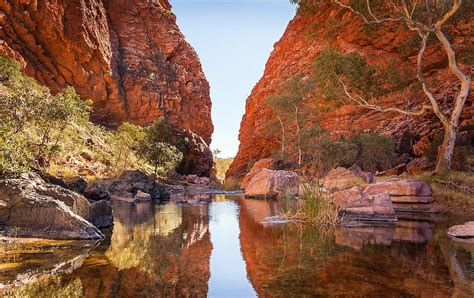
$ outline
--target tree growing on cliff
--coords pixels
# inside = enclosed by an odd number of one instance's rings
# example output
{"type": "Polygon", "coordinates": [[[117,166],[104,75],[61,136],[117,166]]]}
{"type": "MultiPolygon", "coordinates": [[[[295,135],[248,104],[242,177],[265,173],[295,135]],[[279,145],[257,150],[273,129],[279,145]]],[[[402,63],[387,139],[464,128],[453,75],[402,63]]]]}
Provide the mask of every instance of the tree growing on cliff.
{"type": "MultiPolygon", "coordinates": [[[[401,0],[387,1],[353,0],[330,0],[326,1],[292,0],[290,1],[300,5],[301,9],[317,2],[332,3],[350,11],[361,18],[368,25],[390,26],[392,24],[401,23],[419,36],[420,42],[418,51],[416,69],[417,77],[427,102],[416,109],[399,108],[403,101],[399,105],[391,107],[383,107],[377,101],[378,95],[374,87],[378,83],[376,79],[377,73],[374,68],[368,66],[362,58],[356,54],[340,55],[340,61],[330,64],[331,68],[320,68],[329,55],[338,55],[330,52],[316,61],[316,71],[317,83],[322,90],[329,92],[325,95],[349,100],[358,106],[381,112],[395,112],[410,116],[421,116],[428,112],[433,112],[442,124],[445,132],[443,142],[439,148],[436,166],[436,172],[440,172],[450,169],[460,117],[470,90],[470,77],[460,67],[452,44],[443,30],[449,21],[466,12],[461,10],[463,0],[430,0],[408,1],[401,0]],[[444,110],[424,75],[423,66],[423,58],[426,51],[429,46],[444,52],[448,59],[448,68],[460,83],[460,87],[452,103],[444,110]],[[362,76],[369,81],[360,83],[360,78],[352,79],[358,66],[363,71],[362,76]],[[375,83],[366,83],[371,80],[375,83]],[[428,45],[431,41],[433,45],[428,45]]],[[[468,10],[467,19],[469,20],[472,14],[468,10]]],[[[466,5],[470,7],[473,5],[468,1],[466,5]]]]}
{"type": "Polygon", "coordinates": [[[297,155],[297,161],[298,165],[301,165],[303,160],[303,136],[305,127],[304,125],[305,119],[308,115],[308,107],[305,108],[303,102],[311,89],[312,84],[301,74],[295,75],[282,84],[280,92],[267,98],[265,104],[272,109],[276,117],[276,121],[272,125],[277,126],[281,132],[281,136],[279,142],[281,146],[280,150],[282,159],[285,159],[285,153],[289,148],[288,144],[294,145],[296,147],[297,155]],[[290,131],[295,132],[290,135],[290,131]]]}

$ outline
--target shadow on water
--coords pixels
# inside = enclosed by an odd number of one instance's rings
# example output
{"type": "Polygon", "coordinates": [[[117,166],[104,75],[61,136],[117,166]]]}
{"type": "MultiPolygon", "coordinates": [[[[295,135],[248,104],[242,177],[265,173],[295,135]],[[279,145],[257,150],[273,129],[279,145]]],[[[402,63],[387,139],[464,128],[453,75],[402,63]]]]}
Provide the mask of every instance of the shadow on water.
{"type": "Polygon", "coordinates": [[[90,244],[74,242],[44,243],[39,246],[24,247],[16,253],[14,259],[0,258],[0,291],[15,296],[47,297],[54,293],[60,296],[112,297],[227,297],[350,296],[441,296],[472,297],[474,293],[474,245],[453,242],[446,236],[446,228],[453,222],[423,218],[403,218],[394,226],[335,229],[320,228],[302,224],[273,221],[283,209],[293,208],[288,202],[246,199],[238,196],[207,195],[196,197],[176,197],[166,205],[146,204],[113,203],[115,222],[111,238],[96,247],[90,244]]]}

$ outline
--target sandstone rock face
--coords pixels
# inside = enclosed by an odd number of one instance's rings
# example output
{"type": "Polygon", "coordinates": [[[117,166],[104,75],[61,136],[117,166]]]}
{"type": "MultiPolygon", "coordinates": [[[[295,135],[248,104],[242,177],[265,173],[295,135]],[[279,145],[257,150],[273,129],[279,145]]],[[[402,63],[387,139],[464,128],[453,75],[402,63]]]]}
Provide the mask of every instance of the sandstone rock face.
{"type": "MultiPolygon", "coordinates": [[[[92,220],[94,216],[98,215],[98,208],[92,208],[85,198],[72,192],[57,186],[47,184],[37,176],[24,174],[21,178],[2,179],[0,182],[0,233],[4,235],[13,234],[24,237],[33,237],[55,239],[95,239],[102,238],[103,234],[93,225],[85,219],[92,220]]],[[[110,213],[106,214],[107,210],[101,212],[102,215],[107,215],[111,216],[111,211],[109,208],[110,213]]]]}
{"type": "Polygon", "coordinates": [[[50,87],[53,92],[59,92],[68,85],[73,86],[83,99],[93,99],[93,119],[101,124],[114,127],[125,121],[142,125],[150,124],[160,117],[165,117],[170,124],[181,130],[188,129],[203,139],[205,144],[210,145],[213,128],[211,117],[211,103],[208,84],[197,55],[178,28],[168,0],[81,0],[37,1],[10,0],[0,2],[0,54],[13,57],[23,63],[26,73],[34,77],[41,83],[50,87]]]}
{"type": "Polygon", "coordinates": [[[286,195],[289,196],[297,196],[299,193],[299,177],[296,173],[287,171],[279,171],[264,169],[262,169],[259,173],[255,175],[245,189],[245,195],[251,197],[277,197],[286,195]]]}
{"type": "MultiPolygon", "coordinates": [[[[268,133],[267,122],[274,118],[271,111],[264,103],[266,97],[276,93],[282,82],[297,74],[309,75],[311,71],[311,64],[319,54],[327,45],[331,45],[343,52],[357,51],[371,63],[383,66],[389,61],[393,60],[395,66],[409,63],[412,67],[416,61],[416,50],[401,51],[408,41],[416,34],[401,27],[392,32],[382,27],[374,29],[369,34],[358,17],[346,10],[330,7],[306,13],[299,12],[290,23],[280,41],[275,44],[274,49],[266,65],[264,75],[256,85],[247,101],[245,114],[242,120],[239,136],[240,144],[239,151],[227,174],[228,177],[244,177],[249,161],[269,157],[278,148],[277,137],[268,133]]],[[[349,135],[356,131],[371,130],[385,134],[393,135],[399,138],[404,131],[409,130],[418,138],[435,133],[441,126],[432,113],[420,118],[412,118],[395,113],[391,114],[381,113],[351,106],[343,106],[326,112],[318,113],[318,121],[335,137],[349,135]]],[[[429,81],[434,72],[441,76],[438,83],[433,84],[433,90],[442,103],[446,97],[447,102],[451,102],[458,85],[446,70],[437,71],[447,64],[445,54],[430,47],[424,57],[426,75],[429,81]]],[[[422,95],[408,96],[405,89],[379,100],[382,106],[399,105],[405,107],[405,99],[412,104],[425,100],[422,95]]],[[[469,52],[468,48],[473,42],[473,34],[453,33],[456,37],[456,52],[469,52]]],[[[474,116],[473,97],[471,93],[461,120],[461,128],[466,126],[474,116]]],[[[328,103],[316,97],[311,99],[318,107],[325,108],[328,103]]],[[[462,32],[469,32],[469,22],[458,25],[462,32]]],[[[415,80],[415,68],[411,67],[412,75],[415,80]]],[[[468,65],[463,68],[469,69],[468,65]]]]}
{"type": "Polygon", "coordinates": [[[375,194],[370,194],[364,191],[358,186],[354,186],[353,188],[336,192],[334,193],[333,198],[337,207],[346,219],[360,221],[386,221],[393,222],[397,220],[392,202],[389,195],[385,193],[375,194]]]}
{"type": "Polygon", "coordinates": [[[373,178],[366,178],[370,175],[363,175],[359,173],[354,172],[342,167],[338,167],[338,168],[331,170],[328,174],[324,179],[323,187],[329,190],[343,190],[351,188],[354,186],[361,186],[373,182],[373,178]]]}

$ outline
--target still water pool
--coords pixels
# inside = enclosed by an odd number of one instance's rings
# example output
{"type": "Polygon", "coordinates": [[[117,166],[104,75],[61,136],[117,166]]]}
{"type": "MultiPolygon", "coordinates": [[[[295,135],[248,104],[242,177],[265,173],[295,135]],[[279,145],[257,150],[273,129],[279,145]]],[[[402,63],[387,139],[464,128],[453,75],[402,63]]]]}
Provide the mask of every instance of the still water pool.
{"type": "Polygon", "coordinates": [[[115,223],[109,239],[100,243],[90,242],[63,242],[31,243],[18,248],[16,254],[0,257],[0,295],[43,297],[72,297],[76,296],[95,297],[303,297],[325,296],[366,297],[474,297],[474,245],[454,242],[445,235],[448,225],[466,219],[415,218],[411,216],[401,217],[396,225],[379,227],[364,227],[345,229],[323,229],[303,224],[275,222],[271,219],[278,215],[284,206],[280,201],[252,200],[237,196],[214,195],[195,198],[186,204],[179,200],[163,205],[146,203],[134,204],[115,202],[113,206],[115,223]]]}

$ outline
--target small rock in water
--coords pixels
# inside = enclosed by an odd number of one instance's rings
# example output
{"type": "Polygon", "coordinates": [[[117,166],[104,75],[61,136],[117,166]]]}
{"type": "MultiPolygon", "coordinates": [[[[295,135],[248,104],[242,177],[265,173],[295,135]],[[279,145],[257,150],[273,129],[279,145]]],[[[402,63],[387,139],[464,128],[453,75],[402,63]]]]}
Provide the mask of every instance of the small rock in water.
{"type": "Polygon", "coordinates": [[[136,201],[151,201],[151,195],[140,190],[136,193],[136,194],[134,198],[135,198],[136,201]]]}
{"type": "Polygon", "coordinates": [[[462,225],[456,225],[448,229],[448,235],[452,237],[464,239],[473,239],[474,241],[474,221],[472,221],[466,223],[462,225]]]}

